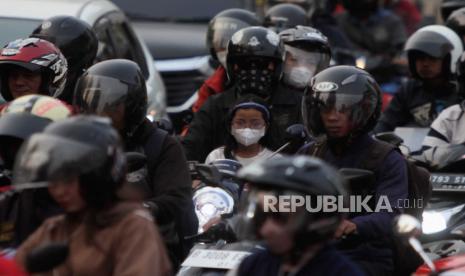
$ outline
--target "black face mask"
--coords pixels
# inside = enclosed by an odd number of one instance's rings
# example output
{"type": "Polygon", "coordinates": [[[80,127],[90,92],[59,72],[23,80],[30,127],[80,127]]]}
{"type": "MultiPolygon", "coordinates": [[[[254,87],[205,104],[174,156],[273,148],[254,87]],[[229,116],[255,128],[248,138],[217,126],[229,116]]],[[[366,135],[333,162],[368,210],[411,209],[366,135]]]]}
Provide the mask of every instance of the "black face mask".
{"type": "Polygon", "coordinates": [[[268,64],[261,64],[257,62],[251,62],[245,66],[241,66],[237,69],[235,79],[236,77],[236,84],[241,94],[254,94],[263,98],[266,98],[270,96],[272,92],[274,81],[274,71],[268,69],[268,64]]]}

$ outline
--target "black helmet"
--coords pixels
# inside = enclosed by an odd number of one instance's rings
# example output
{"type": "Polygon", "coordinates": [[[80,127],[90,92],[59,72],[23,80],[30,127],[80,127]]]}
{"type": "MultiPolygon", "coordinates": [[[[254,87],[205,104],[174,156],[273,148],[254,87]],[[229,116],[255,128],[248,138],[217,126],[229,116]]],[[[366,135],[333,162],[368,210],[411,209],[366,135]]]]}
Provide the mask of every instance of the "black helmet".
{"type": "Polygon", "coordinates": [[[58,94],[54,96],[62,99],[66,96],[67,102],[71,101],[73,89],[76,82],[79,77],[93,62],[96,56],[98,45],[98,40],[90,25],[81,20],[71,16],[56,16],[45,20],[32,32],[31,37],[37,37],[51,42],[59,48],[65,57],[68,63],[68,70],[67,85],[64,92],[71,95],[58,94]]]}
{"type": "Polygon", "coordinates": [[[106,115],[118,112],[124,107],[124,130],[122,130],[124,136],[129,137],[133,135],[137,128],[141,125],[145,118],[147,106],[147,95],[145,81],[138,65],[133,61],[122,59],[112,59],[97,63],[89,68],[81,77],[78,81],[74,94],[74,99],[73,104],[81,113],[106,115]]]}
{"type": "Polygon", "coordinates": [[[40,95],[26,95],[18,98],[9,103],[2,111],[0,119],[0,154],[7,169],[12,169],[17,152],[22,142],[35,133],[40,132],[49,124],[53,121],[61,120],[71,116],[72,112],[71,108],[59,100],[48,96],[40,95]]]}
{"type": "Polygon", "coordinates": [[[369,16],[375,13],[379,8],[379,1],[377,0],[342,0],[343,7],[348,11],[348,13],[356,17],[361,17],[361,18],[369,16]]]}
{"type": "Polygon", "coordinates": [[[226,51],[228,43],[234,33],[241,29],[251,26],[259,26],[260,24],[258,17],[254,13],[247,10],[234,8],[225,10],[219,13],[213,18],[210,20],[207,32],[206,43],[212,57],[216,60],[220,61],[223,66],[226,67],[226,51]],[[217,52],[222,51],[221,57],[218,57],[217,52]]]}
{"type": "Polygon", "coordinates": [[[461,8],[457,10],[456,10],[448,17],[446,22],[446,26],[455,31],[462,41],[463,42],[464,42],[465,32],[465,8],[461,8]]]}
{"type": "Polygon", "coordinates": [[[309,83],[311,77],[322,70],[328,67],[331,59],[331,49],[327,38],[318,30],[310,27],[300,26],[295,26],[297,27],[282,31],[279,35],[285,46],[286,53],[283,74],[283,81],[290,86],[298,88],[305,88],[309,83]]]}
{"type": "Polygon", "coordinates": [[[289,3],[297,5],[303,8],[306,12],[309,19],[312,19],[314,15],[328,14],[332,14],[339,0],[268,0],[267,3],[268,7],[270,7],[279,4],[285,3],[289,3]]]}
{"type": "Polygon", "coordinates": [[[440,25],[429,25],[418,30],[410,36],[405,45],[405,51],[407,51],[409,66],[412,76],[417,78],[419,77],[416,71],[415,62],[418,51],[433,57],[443,59],[443,68],[445,76],[449,76],[456,73],[456,63],[463,51],[463,47],[462,42],[458,35],[454,31],[447,27],[440,25]]]}
{"type": "Polygon", "coordinates": [[[444,21],[447,20],[452,13],[452,12],[461,8],[465,7],[465,0],[443,0],[441,4],[441,12],[442,18],[444,21]]]}
{"type": "Polygon", "coordinates": [[[263,25],[268,28],[278,33],[286,29],[294,27],[298,25],[308,25],[308,20],[306,12],[303,8],[295,4],[283,3],[284,4],[279,4],[272,7],[267,10],[265,16],[263,25]]]}
{"type": "Polygon", "coordinates": [[[58,180],[65,180],[72,176],[78,176],[82,196],[90,208],[100,209],[112,203],[116,198],[116,192],[122,184],[125,178],[126,168],[126,160],[120,142],[118,133],[113,129],[109,119],[93,116],[85,116],[81,115],[50,124],[42,133],[35,134],[28,140],[24,144],[15,165],[13,182],[19,190],[22,184],[36,185],[40,187],[44,182],[58,180]]]}
{"type": "Polygon", "coordinates": [[[348,66],[342,65],[327,68],[316,75],[311,81],[311,87],[305,93],[302,102],[302,111],[304,124],[309,135],[314,137],[318,137],[326,133],[320,114],[321,109],[330,109],[334,108],[340,112],[350,112],[351,129],[349,136],[354,137],[362,133],[369,132],[376,124],[381,112],[381,91],[375,79],[367,72],[354,66],[348,66]]]}
{"type": "Polygon", "coordinates": [[[237,84],[239,89],[243,93],[247,93],[246,90],[250,90],[249,92],[264,96],[268,96],[272,89],[272,85],[280,79],[282,71],[282,64],[284,57],[284,46],[278,35],[274,32],[263,27],[247,27],[236,32],[232,37],[228,44],[227,61],[227,74],[229,79],[237,84]],[[273,62],[274,66],[272,70],[269,69],[269,62],[273,62]],[[260,79],[265,80],[265,84],[258,83],[260,79]],[[237,72],[234,68],[236,64],[238,68],[237,72]]]}
{"type": "MultiPolygon", "coordinates": [[[[345,188],[344,180],[335,169],[321,160],[313,157],[305,156],[297,156],[295,157],[283,157],[254,163],[241,169],[238,173],[238,177],[249,184],[251,189],[246,208],[241,208],[240,218],[240,223],[238,231],[238,235],[246,236],[255,232],[254,226],[263,223],[263,206],[257,206],[261,198],[257,195],[257,191],[267,191],[277,196],[282,195],[301,195],[313,197],[320,196],[344,196],[347,194],[345,188]],[[245,215],[244,211],[249,211],[245,215]]],[[[301,219],[296,219],[295,246],[303,249],[309,245],[314,243],[328,240],[332,238],[340,222],[344,217],[343,213],[339,212],[310,212],[305,210],[301,213],[301,219]]]]}

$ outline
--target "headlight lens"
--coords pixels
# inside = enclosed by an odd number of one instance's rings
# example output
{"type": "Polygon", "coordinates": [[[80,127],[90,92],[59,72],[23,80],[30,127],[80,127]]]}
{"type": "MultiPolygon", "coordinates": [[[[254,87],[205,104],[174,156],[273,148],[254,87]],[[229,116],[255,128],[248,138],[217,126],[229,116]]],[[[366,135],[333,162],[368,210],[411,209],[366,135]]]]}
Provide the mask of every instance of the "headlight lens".
{"type": "Polygon", "coordinates": [[[431,234],[439,232],[444,230],[447,228],[447,224],[451,217],[459,212],[464,208],[465,204],[461,205],[439,211],[424,211],[423,216],[422,229],[424,234],[431,234]]]}

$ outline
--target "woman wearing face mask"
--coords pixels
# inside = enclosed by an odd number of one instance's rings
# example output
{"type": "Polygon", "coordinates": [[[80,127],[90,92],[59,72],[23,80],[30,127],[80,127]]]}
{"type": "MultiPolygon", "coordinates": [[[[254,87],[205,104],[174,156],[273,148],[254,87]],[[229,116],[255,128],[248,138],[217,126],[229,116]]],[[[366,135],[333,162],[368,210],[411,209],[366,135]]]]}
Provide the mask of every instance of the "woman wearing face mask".
{"type": "Polygon", "coordinates": [[[245,166],[255,161],[280,156],[279,154],[275,154],[267,148],[269,139],[268,129],[270,122],[270,112],[264,101],[254,96],[249,96],[239,101],[230,111],[227,120],[228,128],[229,132],[226,138],[225,145],[214,150],[207,156],[205,163],[207,164],[218,159],[235,159],[245,166]]]}
{"type": "Polygon", "coordinates": [[[328,67],[331,59],[331,50],[327,38],[318,30],[310,27],[302,26],[296,26],[296,27],[285,30],[279,33],[280,38],[284,43],[286,52],[283,73],[283,81],[285,85],[299,91],[303,91],[308,85],[310,80],[315,74],[328,67]]]}

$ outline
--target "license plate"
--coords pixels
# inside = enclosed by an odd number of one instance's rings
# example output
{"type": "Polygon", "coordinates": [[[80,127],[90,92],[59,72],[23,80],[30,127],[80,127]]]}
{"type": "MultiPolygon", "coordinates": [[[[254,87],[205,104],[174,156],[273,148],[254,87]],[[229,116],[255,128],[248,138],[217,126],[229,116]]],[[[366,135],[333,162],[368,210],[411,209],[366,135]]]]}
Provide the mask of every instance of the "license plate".
{"type": "Polygon", "coordinates": [[[182,266],[199,267],[203,268],[226,269],[233,269],[237,267],[244,258],[251,254],[250,252],[239,251],[221,250],[195,249],[187,258],[182,264],[182,266]]]}
{"type": "Polygon", "coordinates": [[[465,175],[461,174],[449,174],[433,173],[435,174],[431,174],[430,179],[431,185],[432,183],[433,190],[438,191],[465,191],[465,175]]]}

